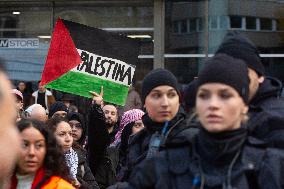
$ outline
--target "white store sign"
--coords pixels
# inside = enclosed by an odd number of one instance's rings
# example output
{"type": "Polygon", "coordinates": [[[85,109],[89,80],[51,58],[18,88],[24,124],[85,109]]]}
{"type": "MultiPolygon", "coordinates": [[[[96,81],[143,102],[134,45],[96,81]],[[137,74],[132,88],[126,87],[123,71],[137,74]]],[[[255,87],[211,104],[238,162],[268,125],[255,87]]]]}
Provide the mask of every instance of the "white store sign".
{"type": "Polygon", "coordinates": [[[0,38],[0,48],[26,48],[24,49],[31,48],[39,48],[39,39],[37,38],[0,38]]]}

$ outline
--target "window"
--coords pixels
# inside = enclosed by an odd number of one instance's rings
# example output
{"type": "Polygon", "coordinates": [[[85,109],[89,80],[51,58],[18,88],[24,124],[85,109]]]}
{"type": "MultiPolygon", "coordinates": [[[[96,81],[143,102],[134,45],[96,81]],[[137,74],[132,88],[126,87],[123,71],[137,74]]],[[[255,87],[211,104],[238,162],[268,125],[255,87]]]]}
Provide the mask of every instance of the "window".
{"type": "Polygon", "coordinates": [[[230,28],[242,28],[242,17],[240,16],[230,16],[230,28]]]}
{"type": "Polygon", "coordinates": [[[226,16],[222,16],[218,17],[220,18],[220,28],[223,29],[228,29],[228,24],[229,26],[228,21],[228,17],[226,16]]]}
{"type": "Polygon", "coordinates": [[[174,21],[173,24],[173,33],[180,33],[180,25],[179,21],[174,21]]]}
{"type": "Polygon", "coordinates": [[[196,32],[197,30],[197,19],[190,19],[190,32],[196,32]]]}
{"type": "Polygon", "coordinates": [[[217,29],[218,27],[218,17],[216,16],[212,16],[209,18],[210,28],[213,29],[217,29]]]}
{"type": "Polygon", "coordinates": [[[197,19],[198,25],[197,23],[198,29],[198,31],[203,31],[204,29],[204,18],[199,18],[197,19]]]}
{"type": "Polygon", "coordinates": [[[263,30],[272,30],[272,20],[267,18],[260,18],[260,29],[263,30]]]}
{"type": "Polygon", "coordinates": [[[15,30],[17,27],[17,19],[15,17],[9,16],[4,16],[0,18],[0,24],[1,28],[4,28],[8,30],[11,29],[11,31],[3,31],[1,37],[16,37],[17,33],[15,30]]]}
{"type": "Polygon", "coordinates": [[[254,17],[246,17],[246,29],[252,30],[256,30],[256,18],[254,17]]]}
{"type": "Polygon", "coordinates": [[[180,29],[181,33],[188,33],[188,27],[187,20],[182,20],[181,23],[181,31],[180,29]]]}

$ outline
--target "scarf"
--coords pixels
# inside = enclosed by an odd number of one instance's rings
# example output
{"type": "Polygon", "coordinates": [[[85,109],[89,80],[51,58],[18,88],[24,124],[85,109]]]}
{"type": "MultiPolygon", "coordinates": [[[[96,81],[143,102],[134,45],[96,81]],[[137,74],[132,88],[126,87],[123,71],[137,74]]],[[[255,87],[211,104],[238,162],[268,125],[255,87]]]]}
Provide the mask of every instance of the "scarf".
{"type": "Polygon", "coordinates": [[[76,150],[75,152],[72,148],[67,152],[65,154],[65,158],[67,165],[69,168],[71,176],[74,179],[76,179],[77,170],[78,166],[78,156],[76,152],[76,150]]]}
{"type": "Polygon", "coordinates": [[[211,133],[206,130],[203,128],[201,128],[197,139],[197,149],[198,153],[202,160],[204,160],[210,164],[212,163],[214,164],[223,165],[227,164],[232,160],[235,155],[242,147],[245,141],[247,135],[247,131],[246,128],[242,127],[240,128],[235,130],[222,132],[220,133],[211,133]]]}

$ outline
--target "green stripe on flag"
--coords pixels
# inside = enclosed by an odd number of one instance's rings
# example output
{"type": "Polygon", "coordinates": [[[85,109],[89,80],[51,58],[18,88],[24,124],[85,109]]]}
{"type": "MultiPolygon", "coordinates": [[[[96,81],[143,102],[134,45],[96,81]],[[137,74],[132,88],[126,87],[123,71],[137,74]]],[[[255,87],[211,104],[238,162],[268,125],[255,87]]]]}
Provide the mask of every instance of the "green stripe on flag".
{"type": "Polygon", "coordinates": [[[128,93],[129,87],[124,85],[119,84],[92,76],[77,72],[70,71],[63,75],[59,78],[47,84],[46,87],[61,91],[86,97],[91,98],[92,98],[92,95],[88,92],[90,91],[94,91],[98,93],[100,93],[100,89],[102,85],[104,88],[104,101],[112,103],[119,105],[125,105],[126,98],[128,93]]]}

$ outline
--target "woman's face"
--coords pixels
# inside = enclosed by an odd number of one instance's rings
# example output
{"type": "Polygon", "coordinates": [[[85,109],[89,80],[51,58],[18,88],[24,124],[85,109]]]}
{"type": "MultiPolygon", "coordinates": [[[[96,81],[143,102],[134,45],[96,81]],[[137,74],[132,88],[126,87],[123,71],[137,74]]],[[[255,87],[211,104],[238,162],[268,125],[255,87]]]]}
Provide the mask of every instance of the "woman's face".
{"type": "Polygon", "coordinates": [[[78,141],[82,136],[83,131],[82,126],[80,122],[76,120],[70,120],[69,123],[72,129],[72,136],[74,141],[78,141]]]}
{"type": "Polygon", "coordinates": [[[142,120],[139,120],[135,121],[135,122],[132,128],[132,134],[136,134],[137,133],[144,128],[144,124],[143,124],[142,120]]]}
{"type": "Polygon", "coordinates": [[[145,105],[144,105],[147,111],[149,116],[153,121],[161,123],[167,121],[169,121],[174,118],[178,111],[180,103],[179,102],[179,97],[177,92],[173,87],[165,85],[161,86],[159,86],[151,90],[151,91],[146,97],[145,101],[145,105]]]}
{"type": "Polygon", "coordinates": [[[198,88],[196,100],[196,108],[197,114],[202,125],[207,131],[216,133],[219,132],[237,129],[241,127],[241,122],[244,118],[244,115],[248,112],[248,107],[247,107],[238,93],[235,89],[227,85],[218,83],[210,83],[202,85],[198,88]]]}
{"type": "Polygon", "coordinates": [[[72,132],[71,126],[67,122],[63,121],[59,122],[61,123],[58,123],[56,128],[55,135],[58,145],[62,148],[64,152],[66,152],[70,150],[72,146],[73,141],[72,132]]]}
{"type": "Polygon", "coordinates": [[[44,136],[40,133],[41,132],[33,127],[29,127],[22,131],[20,134],[22,142],[21,146],[19,159],[17,165],[17,172],[22,175],[36,173],[36,172],[43,164],[46,153],[46,142],[44,136]]]}

